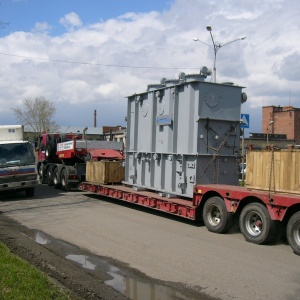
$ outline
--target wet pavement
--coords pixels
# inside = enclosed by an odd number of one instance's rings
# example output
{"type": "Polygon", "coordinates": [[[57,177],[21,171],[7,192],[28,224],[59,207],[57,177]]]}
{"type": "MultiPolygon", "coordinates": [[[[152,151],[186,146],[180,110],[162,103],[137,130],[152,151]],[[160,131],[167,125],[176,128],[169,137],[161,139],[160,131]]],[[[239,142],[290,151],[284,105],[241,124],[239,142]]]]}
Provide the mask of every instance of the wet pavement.
{"type": "Polygon", "coordinates": [[[199,298],[199,295],[191,295],[189,291],[183,292],[181,287],[180,290],[173,287],[162,284],[153,283],[153,280],[147,280],[147,278],[139,276],[117,266],[101,257],[91,254],[86,255],[82,254],[77,254],[80,252],[77,246],[71,244],[57,239],[39,230],[27,230],[26,235],[37,243],[44,246],[51,245],[51,247],[59,248],[62,256],[92,273],[102,272],[106,273],[108,279],[103,282],[107,285],[110,286],[130,299],[135,300],[158,300],[162,299],[167,300],[172,300],[176,299],[181,300],[192,300],[207,299],[207,297],[203,298],[204,297],[199,298]]]}

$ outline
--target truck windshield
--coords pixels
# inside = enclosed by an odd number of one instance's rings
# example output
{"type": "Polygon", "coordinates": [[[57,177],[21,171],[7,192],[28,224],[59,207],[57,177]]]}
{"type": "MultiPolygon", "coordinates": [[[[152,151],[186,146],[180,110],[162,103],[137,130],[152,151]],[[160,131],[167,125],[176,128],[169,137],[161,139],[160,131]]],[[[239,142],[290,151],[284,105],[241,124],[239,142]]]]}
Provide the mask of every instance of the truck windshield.
{"type": "Polygon", "coordinates": [[[0,166],[3,167],[14,165],[34,164],[35,163],[35,159],[33,151],[33,149],[30,143],[10,143],[8,144],[0,144],[0,166]]]}

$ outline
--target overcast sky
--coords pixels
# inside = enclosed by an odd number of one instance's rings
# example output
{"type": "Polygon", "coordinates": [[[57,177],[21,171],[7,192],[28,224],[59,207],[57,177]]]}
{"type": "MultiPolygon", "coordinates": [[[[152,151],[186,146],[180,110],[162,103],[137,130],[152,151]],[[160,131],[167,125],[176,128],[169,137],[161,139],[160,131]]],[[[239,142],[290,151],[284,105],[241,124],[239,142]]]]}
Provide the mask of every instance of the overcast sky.
{"type": "Polygon", "coordinates": [[[217,55],[217,82],[230,82],[246,87],[244,91],[248,96],[248,100],[242,107],[242,113],[250,113],[250,128],[247,132],[261,132],[261,107],[268,105],[275,105],[300,107],[300,42],[299,35],[300,19],[298,15],[300,8],[300,2],[293,0],[228,0],[224,1],[210,0],[76,0],[2,0],[0,7],[0,21],[9,23],[0,28],[0,124],[14,124],[18,122],[10,108],[22,105],[23,99],[42,96],[56,103],[57,112],[55,118],[60,125],[93,127],[94,110],[97,110],[97,125],[125,125],[126,105],[126,96],[146,90],[147,84],[160,82],[161,77],[177,78],[179,72],[198,73],[201,66],[213,67],[213,50],[204,44],[193,41],[193,37],[197,37],[205,43],[211,45],[211,39],[205,25],[211,25],[213,29],[212,33],[216,42],[225,43],[246,35],[245,40],[235,42],[220,49],[217,55]]]}

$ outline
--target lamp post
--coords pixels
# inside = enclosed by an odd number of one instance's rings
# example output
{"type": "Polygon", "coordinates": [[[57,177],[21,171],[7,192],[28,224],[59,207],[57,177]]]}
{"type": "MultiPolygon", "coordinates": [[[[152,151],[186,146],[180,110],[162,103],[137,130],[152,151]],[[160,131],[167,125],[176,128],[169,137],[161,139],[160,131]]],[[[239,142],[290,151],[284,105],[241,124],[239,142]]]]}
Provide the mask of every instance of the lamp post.
{"type": "Polygon", "coordinates": [[[197,38],[193,38],[194,41],[198,41],[204,44],[213,49],[214,53],[214,65],[213,69],[214,77],[214,81],[216,84],[216,61],[217,53],[220,48],[232,43],[239,40],[243,40],[247,37],[241,37],[228,42],[223,44],[220,43],[216,44],[213,37],[212,32],[212,28],[209,24],[208,26],[206,26],[207,31],[209,31],[212,40],[213,46],[207,44],[201,41],[197,38]]]}
{"type": "Polygon", "coordinates": [[[274,123],[274,122],[275,121],[270,121],[268,125],[267,126],[267,147],[269,142],[268,136],[269,126],[270,125],[274,123]]]}

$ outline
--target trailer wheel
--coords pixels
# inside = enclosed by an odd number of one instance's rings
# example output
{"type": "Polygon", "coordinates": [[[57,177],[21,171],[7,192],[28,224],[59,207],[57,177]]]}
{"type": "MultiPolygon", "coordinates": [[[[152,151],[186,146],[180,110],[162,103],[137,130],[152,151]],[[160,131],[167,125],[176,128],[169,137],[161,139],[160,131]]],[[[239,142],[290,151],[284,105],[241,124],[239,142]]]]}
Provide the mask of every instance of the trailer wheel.
{"type": "Polygon", "coordinates": [[[58,168],[55,168],[53,171],[53,184],[55,189],[59,189],[61,186],[60,178],[59,175],[58,168]]]}
{"type": "Polygon", "coordinates": [[[62,190],[67,191],[69,190],[68,181],[68,173],[66,169],[63,169],[61,173],[61,186],[62,190]]]}
{"type": "Polygon", "coordinates": [[[29,188],[25,189],[25,193],[27,197],[33,197],[35,192],[35,191],[34,187],[29,188]]]}
{"type": "Polygon", "coordinates": [[[233,223],[232,215],[227,211],[225,204],[222,198],[215,196],[207,200],[204,206],[203,211],[203,220],[206,227],[209,231],[216,233],[224,233],[228,231],[231,227],[233,223]]]}
{"type": "Polygon", "coordinates": [[[241,213],[239,220],[239,224],[241,232],[247,241],[252,243],[259,244],[268,243],[274,241],[277,237],[277,223],[271,219],[267,209],[265,206],[259,203],[251,203],[244,207],[241,213]]]}
{"type": "Polygon", "coordinates": [[[300,255],[300,212],[297,212],[291,217],[287,225],[287,228],[286,233],[289,244],[293,250],[295,254],[300,255]]]}
{"type": "Polygon", "coordinates": [[[52,167],[48,167],[47,172],[47,182],[48,186],[52,186],[53,184],[53,169],[52,167]]]}

